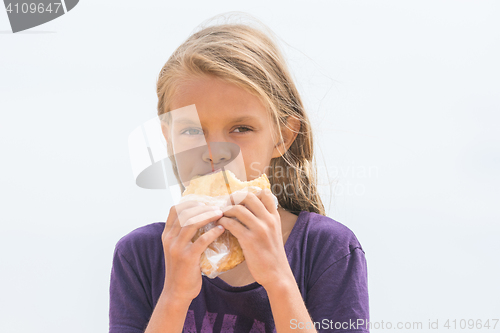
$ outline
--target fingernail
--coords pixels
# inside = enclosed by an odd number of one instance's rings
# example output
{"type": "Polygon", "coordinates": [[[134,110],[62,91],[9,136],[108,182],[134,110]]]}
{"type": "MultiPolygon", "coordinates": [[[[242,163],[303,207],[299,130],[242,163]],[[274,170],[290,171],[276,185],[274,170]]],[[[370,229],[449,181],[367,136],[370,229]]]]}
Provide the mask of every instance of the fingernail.
{"type": "Polygon", "coordinates": [[[222,215],[223,214],[222,210],[218,209],[214,211],[214,214],[218,215],[222,215]]]}
{"type": "Polygon", "coordinates": [[[217,227],[222,230],[225,228],[221,225],[218,225],[217,227]]]}

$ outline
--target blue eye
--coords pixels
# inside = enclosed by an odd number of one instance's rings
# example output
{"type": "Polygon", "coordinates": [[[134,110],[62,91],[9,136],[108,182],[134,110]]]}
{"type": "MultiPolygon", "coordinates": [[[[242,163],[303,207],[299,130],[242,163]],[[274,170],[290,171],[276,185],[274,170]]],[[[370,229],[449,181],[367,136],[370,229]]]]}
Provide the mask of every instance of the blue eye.
{"type": "Polygon", "coordinates": [[[181,134],[192,135],[199,135],[203,134],[203,131],[199,129],[195,128],[187,128],[181,132],[181,134]]]}

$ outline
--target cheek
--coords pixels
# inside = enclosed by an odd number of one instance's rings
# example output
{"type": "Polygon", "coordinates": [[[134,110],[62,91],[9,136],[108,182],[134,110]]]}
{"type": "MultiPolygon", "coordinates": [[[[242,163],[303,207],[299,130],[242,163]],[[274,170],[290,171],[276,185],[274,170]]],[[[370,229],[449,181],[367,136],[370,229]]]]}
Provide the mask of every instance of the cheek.
{"type": "Polygon", "coordinates": [[[270,161],[270,157],[265,154],[256,152],[252,152],[252,153],[244,155],[244,161],[247,180],[251,180],[260,177],[264,173],[266,173],[269,166],[270,161]]]}
{"type": "Polygon", "coordinates": [[[173,138],[173,149],[175,153],[178,153],[189,150],[206,145],[206,141],[204,136],[202,135],[194,135],[192,136],[177,136],[173,138]]]}
{"type": "Polygon", "coordinates": [[[189,163],[181,165],[177,164],[177,168],[180,179],[182,183],[186,186],[188,185],[191,178],[192,168],[189,163]]]}
{"type": "Polygon", "coordinates": [[[245,171],[247,180],[251,180],[257,178],[263,174],[263,173],[267,173],[273,153],[272,138],[268,138],[266,135],[266,138],[261,138],[261,140],[248,142],[244,144],[239,145],[243,159],[245,167],[245,171]]]}
{"type": "Polygon", "coordinates": [[[266,139],[254,140],[247,142],[242,143],[244,144],[238,143],[241,150],[245,156],[251,156],[254,158],[265,158],[272,155],[273,149],[272,139],[266,137],[266,139]]]}

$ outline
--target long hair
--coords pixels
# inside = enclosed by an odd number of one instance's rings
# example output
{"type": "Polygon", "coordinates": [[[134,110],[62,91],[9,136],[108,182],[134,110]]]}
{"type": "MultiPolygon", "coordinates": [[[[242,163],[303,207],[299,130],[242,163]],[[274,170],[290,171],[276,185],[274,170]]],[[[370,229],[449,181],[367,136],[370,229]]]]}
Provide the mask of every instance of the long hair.
{"type": "MultiPolygon", "coordinates": [[[[178,85],[185,80],[211,75],[237,85],[258,97],[265,106],[277,126],[277,135],[281,138],[281,128],[287,125],[287,117],[296,117],[300,122],[300,128],[295,139],[289,148],[282,156],[272,159],[269,170],[271,189],[277,197],[280,206],[296,215],[303,210],[325,215],[325,210],[317,189],[317,174],[313,151],[313,137],[310,124],[302,101],[274,35],[269,29],[262,30],[247,24],[237,23],[225,23],[206,27],[194,33],[177,48],[160,71],[157,81],[158,104],[157,109],[159,116],[170,111],[170,103],[178,85]]],[[[178,173],[174,162],[174,173],[178,173]]]]}

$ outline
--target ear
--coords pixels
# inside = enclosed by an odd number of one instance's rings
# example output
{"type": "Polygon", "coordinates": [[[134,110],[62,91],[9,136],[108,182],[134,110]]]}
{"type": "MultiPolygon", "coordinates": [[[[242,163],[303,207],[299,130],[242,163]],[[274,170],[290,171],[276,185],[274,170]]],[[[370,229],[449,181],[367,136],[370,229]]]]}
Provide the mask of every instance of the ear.
{"type": "Polygon", "coordinates": [[[299,119],[293,116],[288,116],[286,126],[282,126],[281,133],[283,140],[278,139],[275,145],[273,152],[272,158],[280,157],[286,152],[294,141],[297,135],[300,130],[301,124],[299,119]]]}

